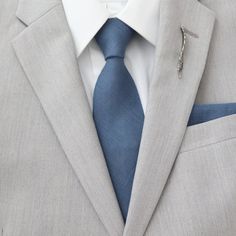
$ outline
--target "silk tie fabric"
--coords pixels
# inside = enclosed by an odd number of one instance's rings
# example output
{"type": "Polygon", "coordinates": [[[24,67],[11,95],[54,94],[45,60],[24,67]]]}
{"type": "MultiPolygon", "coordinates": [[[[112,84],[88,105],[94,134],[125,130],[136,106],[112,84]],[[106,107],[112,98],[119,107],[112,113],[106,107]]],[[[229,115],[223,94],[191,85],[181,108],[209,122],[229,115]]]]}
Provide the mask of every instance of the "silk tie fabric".
{"type": "Polygon", "coordinates": [[[103,151],[112,182],[123,217],[125,222],[127,216],[133,181],[136,165],[139,149],[144,119],[144,114],[138,92],[134,82],[124,63],[125,50],[135,33],[134,30],[117,18],[112,18],[107,21],[97,34],[95,38],[105,58],[106,63],[97,81],[94,92],[93,99],[93,115],[98,135],[103,151]]]}

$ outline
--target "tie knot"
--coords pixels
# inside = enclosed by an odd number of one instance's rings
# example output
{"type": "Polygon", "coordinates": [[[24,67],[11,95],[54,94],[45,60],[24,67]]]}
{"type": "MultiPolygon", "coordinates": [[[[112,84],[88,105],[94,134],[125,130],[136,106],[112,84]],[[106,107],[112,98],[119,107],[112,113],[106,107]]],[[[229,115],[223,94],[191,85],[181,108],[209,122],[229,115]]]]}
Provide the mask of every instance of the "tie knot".
{"type": "Polygon", "coordinates": [[[95,37],[97,42],[103,53],[106,60],[113,57],[124,58],[126,48],[131,39],[134,34],[134,30],[131,28],[126,24],[117,18],[111,18],[113,19],[108,19],[107,21],[99,31],[95,37]]]}

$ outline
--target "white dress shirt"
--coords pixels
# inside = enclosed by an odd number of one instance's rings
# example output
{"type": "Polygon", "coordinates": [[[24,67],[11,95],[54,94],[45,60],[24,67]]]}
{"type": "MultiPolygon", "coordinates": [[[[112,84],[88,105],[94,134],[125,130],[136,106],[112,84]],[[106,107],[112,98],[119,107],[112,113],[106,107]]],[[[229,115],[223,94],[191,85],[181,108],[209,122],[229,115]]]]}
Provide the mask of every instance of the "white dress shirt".
{"type": "Polygon", "coordinates": [[[92,110],[93,93],[98,77],[102,70],[105,64],[105,60],[103,55],[94,38],[96,34],[109,17],[117,17],[131,27],[138,33],[127,47],[125,57],[125,64],[135,82],[140,97],[144,112],[146,111],[149,83],[151,77],[155,53],[155,47],[157,39],[159,12],[159,0],[95,0],[62,0],[67,20],[71,30],[77,53],[79,68],[87,95],[89,103],[92,110]]]}

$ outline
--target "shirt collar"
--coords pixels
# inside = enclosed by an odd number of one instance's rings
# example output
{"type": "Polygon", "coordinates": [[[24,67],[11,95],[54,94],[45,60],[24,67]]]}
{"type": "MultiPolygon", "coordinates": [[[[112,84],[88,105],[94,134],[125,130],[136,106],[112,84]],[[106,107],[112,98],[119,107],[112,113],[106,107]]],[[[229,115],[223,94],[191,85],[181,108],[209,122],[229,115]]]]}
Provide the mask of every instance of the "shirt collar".
{"type": "MultiPolygon", "coordinates": [[[[62,0],[64,8],[68,23],[72,33],[74,39],[77,52],[78,57],[110,16],[111,18],[109,11],[101,4],[99,0],[62,0]]],[[[137,32],[144,38],[148,41],[155,46],[157,37],[159,14],[159,0],[128,0],[127,4],[119,13],[113,16],[118,18],[134,29],[137,32]]]]}

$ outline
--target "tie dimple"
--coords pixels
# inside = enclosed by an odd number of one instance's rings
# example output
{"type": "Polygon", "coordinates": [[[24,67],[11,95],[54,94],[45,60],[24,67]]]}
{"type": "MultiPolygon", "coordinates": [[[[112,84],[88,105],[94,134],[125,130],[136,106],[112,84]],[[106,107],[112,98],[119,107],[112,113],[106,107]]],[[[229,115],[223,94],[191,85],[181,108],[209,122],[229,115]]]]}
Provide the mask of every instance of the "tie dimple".
{"type": "Polygon", "coordinates": [[[127,25],[123,22],[116,18],[112,18],[107,21],[100,30],[95,37],[97,42],[103,53],[106,60],[113,57],[124,58],[125,51],[127,46],[132,38],[134,34],[134,30],[127,25]]]}

